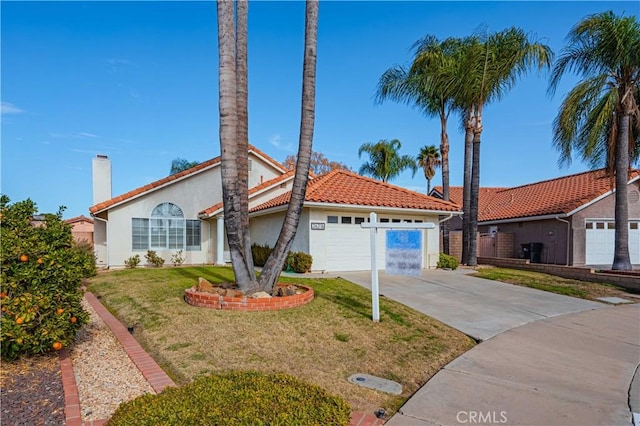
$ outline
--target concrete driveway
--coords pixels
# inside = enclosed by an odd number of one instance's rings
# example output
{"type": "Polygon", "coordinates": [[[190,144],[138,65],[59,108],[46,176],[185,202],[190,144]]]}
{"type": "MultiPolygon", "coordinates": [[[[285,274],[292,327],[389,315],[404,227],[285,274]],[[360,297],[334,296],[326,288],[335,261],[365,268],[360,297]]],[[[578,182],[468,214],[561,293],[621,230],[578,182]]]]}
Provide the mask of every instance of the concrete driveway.
{"type": "MultiPolygon", "coordinates": [[[[562,425],[632,425],[632,412],[640,412],[640,305],[612,306],[468,276],[466,270],[452,271],[426,271],[418,278],[391,276],[380,273],[380,293],[435,318],[479,340],[486,340],[450,363],[414,394],[386,424],[392,426],[415,426],[475,424],[562,425]]],[[[340,276],[370,289],[369,273],[351,272],[340,276]]],[[[633,414],[637,419],[636,426],[640,426],[640,414],[633,414]]]]}
{"type": "MultiPolygon", "coordinates": [[[[601,308],[608,305],[599,303],[489,280],[468,276],[469,270],[459,269],[455,271],[431,270],[424,271],[421,277],[413,277],[389,275],[380,270],[379,277],[380,294],[415,309],[455,328],[479,341],[484,341],[510,329],[535,321],[569,313],[601,308]]],[[[339,276],[364,287],[370,289],[370,272],[342,272],[339,276]]]]}

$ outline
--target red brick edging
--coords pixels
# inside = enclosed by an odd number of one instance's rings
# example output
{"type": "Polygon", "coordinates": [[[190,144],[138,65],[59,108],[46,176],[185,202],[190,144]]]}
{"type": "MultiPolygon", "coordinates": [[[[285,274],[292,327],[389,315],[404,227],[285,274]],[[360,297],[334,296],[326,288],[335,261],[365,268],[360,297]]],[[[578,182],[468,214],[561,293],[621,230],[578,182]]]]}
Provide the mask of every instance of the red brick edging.
{"type": "Polygon", "coordinates": [[[314,294],[312,287],[297,285],[296,286],[307,290],[302,293],[290,296],[279,297],[261,298],[235,297],[227,297],[205,292],[198,292],[195,286],[185,290],[184,295],[184,299],[188,304],[199,307],[226,310],[257,311],[265,311],[285,309],[304,305],[313,300],[314,294]]]}
{"type": "MultiPolygon", "coordinates": [[[[92,293],[86,292],[84,297],[110,329],[127,354],[157,394],[168,386],[175,386],[175,384],[148,354],[144,350],[128,331],[100,302],[92,293]]],[[[65,402],[65,426],[102,426],[106,424],[107,419],[82,422],[79,395],[72,364],[68,349],[63,349],[59,354],[62,381],[63,385],[65,402]]],[[[349,426],[380,426],[385,422],[373,415],[361,412],[352,412],[350,419],[349,426]]],[[[293,306],[300,306],[307,303],[313,299],[313,289],[306,287],[308,291],[303,294],[289,297],[301,296],[310,293],[310,297],[303,303],[293,306]]]]}

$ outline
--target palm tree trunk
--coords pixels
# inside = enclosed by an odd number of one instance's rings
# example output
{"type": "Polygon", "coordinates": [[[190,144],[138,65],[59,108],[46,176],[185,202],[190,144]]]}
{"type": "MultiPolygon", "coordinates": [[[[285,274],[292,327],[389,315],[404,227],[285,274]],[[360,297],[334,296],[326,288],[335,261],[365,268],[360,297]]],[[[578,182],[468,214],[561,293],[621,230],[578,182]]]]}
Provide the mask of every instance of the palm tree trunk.
{"type": "Polygon", "coordinates": [[[612,266],[612,270],[631,270],[632,266],[630,260],[628,240],[628,218],[629,214],[628,207],[628,191],[627,187],[629,167],[629,147],[630,113],[618,113],[618,129],[615,166],[615,181],[616,185],[615,198],[615,224],[614,247],[614,258],[612,266]]]}
{"type": "Polygon", "coordinates": [[[427,194],[429,194],[430,190],[430,185],[431,179],[427,178],[427,194]]]}
{"type": "Polygon", "coordinates": [[[469,252],[467,265],[472,266],[477,266],[477,247],[478,225],[479,197],[480,167],[480,147],[482,127],[482,120],[481,116],[482,110],[481,104],[477,109],[476,126],[473,135],[473,153],[470,197],[469,220],[469,252]]]}
{"type": "MultiPolygon", "coordinates": [[[[447,117],[445,113],[441,112],[440,116],[441,126],[441,142],[440,144],[441,160],[442,184],[443,188],[443,200],[449,201],[450,197],[449,162],[449,140],[447,132],[447,117]]],[[[447,221],[440,223],[443,236],[443,252],[446,254],[450,254],[449,234],[449,225],[447,221]]]]}
{"type": "Polygon", "coordinates": [[[242,232],[241,248],[243,267],[249,272],[248,277],[250,283],[250,290],[257,290],[258,283],[254,273],[254,267],[251,249],[251,242],[248,209],[248,155],[248,108],[248,51],[247,47],[248,33],[248,0],[237,0],[236,7],[236,87],[238,120],[236,141],[238,154],[236,158],[238,169],[238,173],[240,204],[240,228],[242,232]]]}
{"type": "Polygon", "coordinates": [[[469,226],[471,199],[471,184],[473,161],[473,140],[474,136],[473,131],[475,120],[475,116],[474,109],[472,108],[467,112],[468,116],[465,122],[465,140],[464,163],[463,201],[463,229],[462,260],[462,264],[468,264],[469,260],[469,239],[470,233],[469,226]]]}
{"type": "Polygon", "coordinates": [[[219,56],[219,103],[220,125],[221,163],[222,195],[224,208],[225,226],[236,281],[240,290],[244,292],[252,291],[253,272],[247,269],[243,248],[244,235],[242,225],[242,214],[240,202],[240,195],[242,191],[240,187],[237,158],[240,154],[236,142],[238,122],[237,102],[236,54],[234,20],[234,6],[233,2],[222,1],[217,3],[219,56]]]}
{"type": "Polygon", "coordinates": [[[301,125],[296,170],[291,195],[283,225],[277,242],[272,253],[265,264],[259,279],[262,288],[266,291],[272,291],[279,276],[296,233],[303,207],[309,173],[315,117],[316,50],[317,46],[318,0],[307,0],[306,7],[305,40],[303,74],[301,125]]]}

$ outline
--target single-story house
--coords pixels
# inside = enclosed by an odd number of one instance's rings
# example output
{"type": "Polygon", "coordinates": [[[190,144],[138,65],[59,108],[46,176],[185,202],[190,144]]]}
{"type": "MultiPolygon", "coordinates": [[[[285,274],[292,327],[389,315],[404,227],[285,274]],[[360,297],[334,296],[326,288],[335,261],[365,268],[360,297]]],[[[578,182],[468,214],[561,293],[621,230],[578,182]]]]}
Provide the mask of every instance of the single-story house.
{"type": "MultiPolygon", "coordinates": [[[[186,264],[225,264],[229,259],[224,227],[220,172],[220,156],[189,169],[143,186],[113,198],[111,194],[111,162],[106,156],[97,156],[93,161],[93,181],[94,205],[89,209],[94,221],[94,245],[99,267],[122,267],[126,258],[139,254],[142,259],[147,250],[154,250],[168,262],[173,254],[182,249],[186,264]]],[[[375,211],[380,222],[435,223],[435,229],[423,231],[422,268],[435,268],[439,255],[439,216],[448,218],[461,214],[460,207],[455,204],[342,170],[335,170],[325,175],[310,177],[302,215],[292,250],[312,254],[313,260],[312,271],[334,271],[365,270],[370,267],[370,231],[359,225],[368,220],[369,214],[375,211]]],[[[249,199],[250,235],[253,243],[274,246],[283,221],[295,174],[256,148],[249,146],[249,199]]],[[[378,238],[379,246],[377,251],[380,265],[384,265],[385,239],[378,238]]]]}
{"type": "Polygon", "coordinates": [[[94,221],[90,218],[83,215],[72,218],[64,220],[67,224],[71,225],[72,229],[72,234],[76,242],[85,241],[93,245],[93,233],[94,221]]]}
{"type": "MultiPolygon", "coordinates": [[[[511,188],[481,188],[479,199],[479,233],[491,237],[499,233],[513,235],[510,241],[513,257],[521,257],[531,248],[530,243],[541,243],[540,263],[579,265],[610,265],[613,261],[615,216],[615,189],[612,180],[603,169],[599,169],[529,184],[511,188]]],[[[640,265],[640,170],[631,170],[627,185],[629,212],[629,248],[632,265],[640,265]]],[[[450,200],[462,205],[462,187],[450,187],[450,200]]],[[[461,220],[457,218],[449,223],[451,230],[461,229],[461,220]]],[[[435,187],[429,195],[442,198],[442,187],[435,187]]]]}

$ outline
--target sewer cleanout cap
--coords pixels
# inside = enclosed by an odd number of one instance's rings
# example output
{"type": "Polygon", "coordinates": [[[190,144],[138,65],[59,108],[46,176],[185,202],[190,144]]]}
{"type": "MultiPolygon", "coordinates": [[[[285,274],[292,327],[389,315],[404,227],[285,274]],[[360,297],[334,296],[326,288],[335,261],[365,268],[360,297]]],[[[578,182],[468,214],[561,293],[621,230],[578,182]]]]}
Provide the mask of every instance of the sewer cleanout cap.
{"type": "Polygon", "coordinates": [[[402,385],[394,381],[362,373],[359,373],[352,375],[347,379],[350,383],[376,390],[396,395],[402,394],[402,385]]]}

